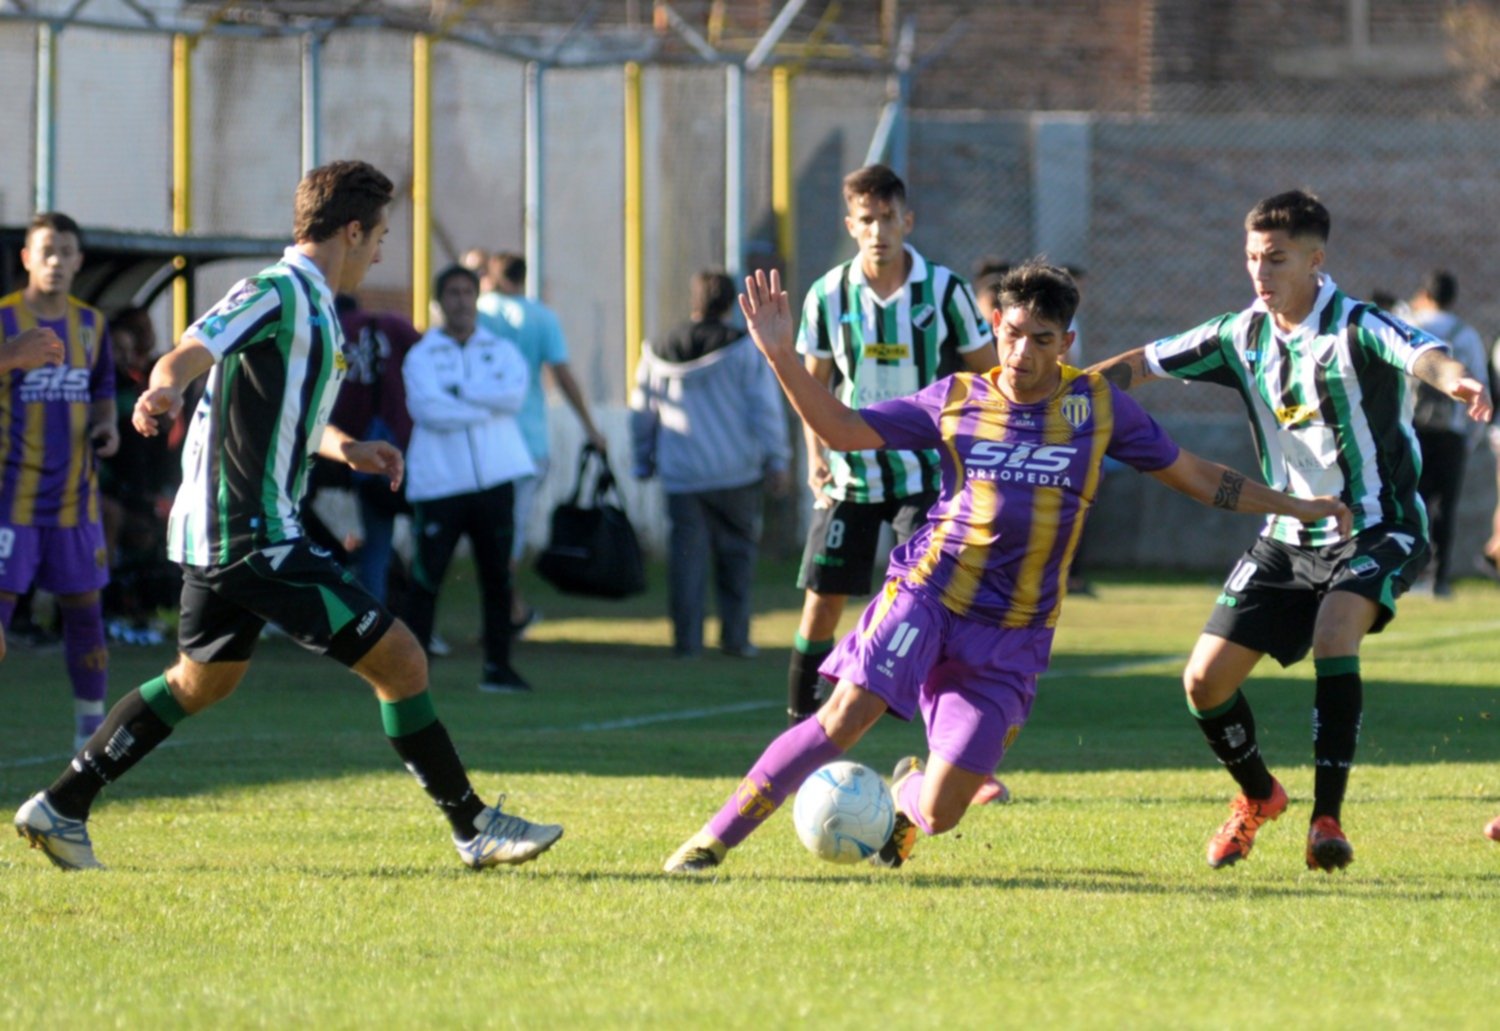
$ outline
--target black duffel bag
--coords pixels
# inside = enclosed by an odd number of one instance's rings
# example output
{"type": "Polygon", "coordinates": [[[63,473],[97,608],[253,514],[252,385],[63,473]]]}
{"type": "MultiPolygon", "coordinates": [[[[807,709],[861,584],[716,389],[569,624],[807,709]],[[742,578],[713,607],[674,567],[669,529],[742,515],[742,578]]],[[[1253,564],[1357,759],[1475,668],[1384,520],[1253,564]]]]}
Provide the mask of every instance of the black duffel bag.
{"type": "Polygon", "coordinates": [[[540,576],[563,593],[619,599],[643,592],[646,588],[644,564],[636,533],[620,503],[615,479],[605,455],[586,443],[580,455],[576,484],[572,495],[557,505],[551,514],[549,542],[537,559],[536,567],[540,576]],[[587,504],[583,504],[586,486],[590,486],[587,504]]]}

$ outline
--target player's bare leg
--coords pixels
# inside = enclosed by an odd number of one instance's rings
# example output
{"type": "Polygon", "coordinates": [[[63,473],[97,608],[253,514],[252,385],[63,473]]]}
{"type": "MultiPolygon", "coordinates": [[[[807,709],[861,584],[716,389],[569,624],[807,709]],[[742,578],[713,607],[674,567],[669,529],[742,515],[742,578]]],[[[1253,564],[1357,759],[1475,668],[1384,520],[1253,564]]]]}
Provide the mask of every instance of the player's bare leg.
{"type": "Polygon", "coordinates": [[[893,775],[892,791],[896,807],[896,825],[888,842],[870,861],[876,865],[898,868],[909,859],[914,849],[919,831],[928,836],[945,833],[957,826],[980,789],[992,776],[963,769],[934,754],[930,754],[925,764],[912,756],[898,763],[893,775]]]}

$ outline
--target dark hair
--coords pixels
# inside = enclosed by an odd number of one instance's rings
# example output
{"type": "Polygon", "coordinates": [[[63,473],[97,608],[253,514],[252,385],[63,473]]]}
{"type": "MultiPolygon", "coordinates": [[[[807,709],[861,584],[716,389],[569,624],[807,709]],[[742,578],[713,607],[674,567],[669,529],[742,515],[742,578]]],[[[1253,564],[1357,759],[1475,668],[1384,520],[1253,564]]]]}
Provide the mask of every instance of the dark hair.
{"type": "Polygon", "coordinates": [[[1303,190],[1292,190],[1260,201],[1246,216],[1245,227],[1247,231],[1267,232],[1282,229],[1292,237],[1311,235],[1326,243],[1331,229],[1331,215],[1315,195],[1303,190]]]}
{"type": "Polygon", "coordinates": [[[708,268],[695,273],[691,281],[691,303],[694,316],[703,321],[721,321],[730,310],[736,297],[733,281],[722,268],[708,268]]]}
{"type": "Polygon", "coordinates": [[[843,180],[842,189],[846,204],[852,204],[856,199],[866,197],[881,201],[898,203],[904,206],[906,202],[906,188],[902,179],[890,168],[882,164],[872,164],[850,173],[843,180]]]}
{"type": "Polygon", "coordinates": [[[1441,309],[1448,309],[1457,298],[1457,286],[1456,277],[1450,272],[1444,269],[1433,269],[1424,276],[1419,289],[1441,309]]]}
{"type": "Polygon", "coordinates": [[[1001,291],[1005,276],[1009,270],[1009,266],[1006,273],[990,272],[978,279],[974,285],[976,300],[982,303],[987,303],[991,310],[998,309],[1001,305],[1001,291]]]}
{"type": "Polygon", "coordinates": [[[1003,277],[1013,266],[1009,260],[993,255],[988,255],[981,258],[974,266],[973,279],[977,282],[992,277],[1003,277]]]}
{"type": "Polygon", "coordinates": [[[1040,259],[1031,259],[1007,272],[999,284],[999,308],[1019,307],[1061,326],[1066,330],[1071,324],[1079,303],[1079,291],[1072,277],[1062,268],[1048,264],[1040,259]]]}
{"type": "Polygon", "coordinates": [[[525,283],[528,270],[526,260],[522,255],[512,252],[501,251],[492,256],[492,269],[498,271],[499,277],[518,285],[525,283]]]}
{"type": "Polygon", "coordinates": [[[295,194],[293,235],[296,242],[318,243],[329,239],[351,222],[357,222],[365,231],[373,228],[379,221],[382,211],[393,199],[394,187],[390,179],[364,161],[336,161],[311,170],[299,182],[295,194]]]}
{"type": "Polygon", "coordinates": [[[456,278],[464,278],[471,282],[477,291],[479,287],[479,275],[473,270],[460,264],[451,264],[440,271],[434,280],[434,298],[440,298],[449,282],[456,278]]]}
{"type": "Polygon", "coordinates": [[[57,233],[69,233],[73,235],[82,250],[83,242],[83,234],[77,222],[69,216],[60,212],[49,211],[36,213],[29,222],[25,237],[25,243],[29,245],[32,235],[39,230],[49,229],[57,233]]]}

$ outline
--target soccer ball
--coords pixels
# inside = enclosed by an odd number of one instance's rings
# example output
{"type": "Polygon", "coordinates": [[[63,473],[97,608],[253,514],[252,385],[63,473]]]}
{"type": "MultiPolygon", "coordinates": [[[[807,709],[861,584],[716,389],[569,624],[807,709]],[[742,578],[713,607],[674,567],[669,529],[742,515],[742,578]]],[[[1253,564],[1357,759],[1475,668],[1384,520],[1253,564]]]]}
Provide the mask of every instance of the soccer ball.
{"type": "Polygon", "coordinates": [[[871,857],[887,842],[894,828],[895,808],[891,792],[878,774],[866,766],[851,761],[838,761],[822,767],[809,776],[798,791],[793,808],[793,820],[797,835],[806,848],[821,859],[836,863],[853,863],[871,857]]]}

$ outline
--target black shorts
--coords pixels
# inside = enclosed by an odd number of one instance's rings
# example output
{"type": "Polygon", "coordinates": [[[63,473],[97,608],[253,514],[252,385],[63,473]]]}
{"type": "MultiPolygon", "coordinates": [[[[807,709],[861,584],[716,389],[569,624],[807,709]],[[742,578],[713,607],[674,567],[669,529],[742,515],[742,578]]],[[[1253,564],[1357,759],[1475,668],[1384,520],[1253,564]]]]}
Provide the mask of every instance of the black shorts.
{"type": "Polygon", "coordinates": [[[1408,590],[1428,560],[1429,551],[1425,536],[1403,528],[1375,527],[1339,544],[1322,547],[1304,547],[1259,537],[1232,570],[1203,631],[1276,658],[1284,667],[1302,659],[1311,647],[1319,604],[1330,591],[1347,591],[1373,600],[1380,608],[1370,633],[1379,633],[1395,616],[1396,599],[1408,590]]]}
{"type": "Polygon", "coordinates": [[[352,667],[380,640],[395,618],[324,549],[303,538],[261,550],[230,565],[207,567],[184,566],[178,638],[180,652],[198,663],[248,661],[266,622],[274,622],[301,646],[352,667]]]}
{"type": "Polygon", "coordinates": [[[911,497],[872,503],[835,500],[829,507],[814,509],[805,548],[797,586],[820,594],[841,595],[867,595],[872,592],[875,556],[881,523],[890,523],[898,544],[903,543],[924,523],[928,511],[937,498],[936,492],[927,492],[911,497]]]}

